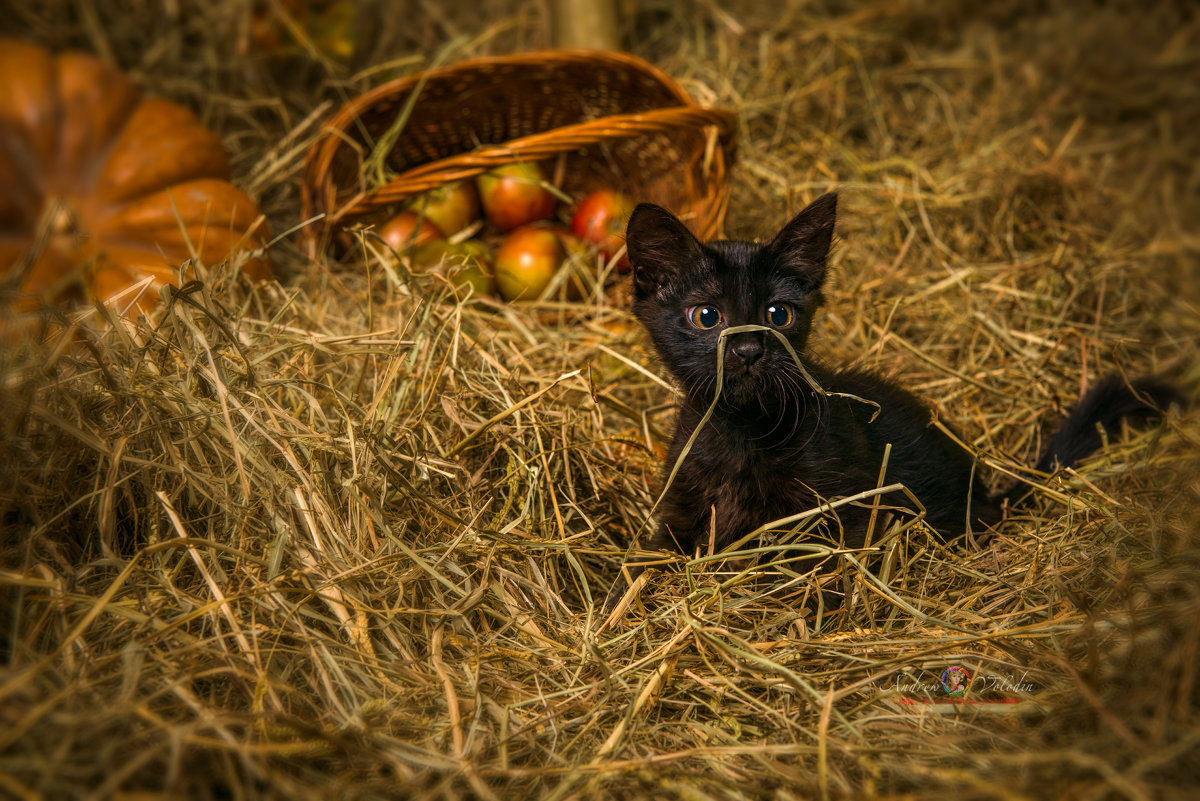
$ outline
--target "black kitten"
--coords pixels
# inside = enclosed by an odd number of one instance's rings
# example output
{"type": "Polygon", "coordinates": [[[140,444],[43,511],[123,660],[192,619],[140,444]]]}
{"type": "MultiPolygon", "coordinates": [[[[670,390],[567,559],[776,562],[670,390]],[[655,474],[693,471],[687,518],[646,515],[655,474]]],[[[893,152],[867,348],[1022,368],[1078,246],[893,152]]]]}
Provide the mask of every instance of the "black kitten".
{"type": "MultiPolygon", "coordinates": [[[[729,241],[700,243],[676,217],[656,205],[639,204],[627,225],[627,247],[633,270],[635,314],[648,331],[659,355],[684,392],[676,430],[666,463],[668,477],[687,441],[701,428],[661,501],[659,528],[647,547],[692,553],[697,545],[722,550],[766,523],[877,488],[886,445],[892,445],[883,484],[902,483],[924,505],[926,522],[945,539],[988,528],[1003,517],[1004,496],[989,496],[970,453],[932,424],[932,412],[908,392],[869,372],[825,368],[804,351],[815,309],[820,305],[836,213],[836,195],[828,194],[811,203],[766,244],[729,241]],[[717,348],[724,341],[723,382],[711,418],[700,427],[718,389],[717,348]],[[724,330],[749,325],[762,328],[731,332],[720,339],[724,330]],[[799,355],[801,368],[777,334],[799,355]]],[[[1129,387],[1115,378],[1098,384],[1052,438],[1037,467],[1043,471],[1072,464],[1101,444],[1097,424],[1111,429],[1125,416],[1151,416],[1172,399],[1171,391],[1151,381],[1129,387]]],[[[870,501],[843,505],[828,513],[821,524],[828,539],[853,547],[862,545],[871,513],[870,501]]],[[[893,492],[880,500],[888,507],[917,512],[907,494],[893,492]]]]}

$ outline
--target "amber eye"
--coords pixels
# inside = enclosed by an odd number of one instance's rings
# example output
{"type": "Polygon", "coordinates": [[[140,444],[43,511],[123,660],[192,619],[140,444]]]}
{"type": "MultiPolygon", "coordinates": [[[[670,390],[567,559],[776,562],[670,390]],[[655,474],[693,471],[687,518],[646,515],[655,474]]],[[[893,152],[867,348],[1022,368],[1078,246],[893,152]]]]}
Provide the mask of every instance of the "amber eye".
{"type": "Polygon", "coordinates": [[[774,303],[767,308],[766,313],[767,320],[773,327],[782,328],[790,325],[793,320],[793,311],[789,305],[782,303],[774,303]]]}
{"type": "Polygon", "coordinates": [[[690,308],[687,313],[689,321],[695,326],[701,329],[711,329],[719,325],[723,321],[723,316],[720,310],[713,306],[709,306],[702,305],[690,308]]]}

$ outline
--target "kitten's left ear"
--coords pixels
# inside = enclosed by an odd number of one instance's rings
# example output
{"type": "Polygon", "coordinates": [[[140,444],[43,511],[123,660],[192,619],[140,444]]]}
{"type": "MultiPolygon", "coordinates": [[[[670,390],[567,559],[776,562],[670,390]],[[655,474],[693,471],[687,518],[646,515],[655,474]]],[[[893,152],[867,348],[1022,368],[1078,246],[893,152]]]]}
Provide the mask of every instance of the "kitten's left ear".
{"type": "Polygon", "coordinates": [[[800,212],[765,245],[765,249],[783,269],[808,279],[813,290],[820,289],[826,277],[826,260],[831,246],[836,216],[837,195],[829,192],[815,200],[800,212]]]}
{"type": "Polygon", "coordinates": [[[633,210],[627,227],[626,238],[628,257],[633,269],[634,290],[637,297],[648,297],[667,285],[683,272],[692,269],[701,257],[702,245],[681,220],[663,208],[653,204],[641,203],[633,210]]]}

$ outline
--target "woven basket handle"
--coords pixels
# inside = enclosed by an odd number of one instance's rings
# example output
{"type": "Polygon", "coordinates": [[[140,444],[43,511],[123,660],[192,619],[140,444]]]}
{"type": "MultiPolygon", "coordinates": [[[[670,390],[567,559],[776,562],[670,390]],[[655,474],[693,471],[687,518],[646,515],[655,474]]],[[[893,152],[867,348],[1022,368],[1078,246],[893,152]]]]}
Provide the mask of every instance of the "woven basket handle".
{"type": "Polygon", "coordinates": [[[331,223],[347,216],[359,216],[394,204],[447,183],[474,177],[499,166],[517,161],[536,161],[603,142],[654,133],[669,133],[672,129],[712,127],[720,138],[732,137],[735,130],[735,117],[731,112],[688,105],[630,114],[613,115],[511,140],[501,145],[485,146],[477,150],[424,164],[402,173],[378,189],[349,198],[335,211],[330,208],[336,203],[331,191],[323,198],[313,198],[328,215],[327,222],[331,223]]]}

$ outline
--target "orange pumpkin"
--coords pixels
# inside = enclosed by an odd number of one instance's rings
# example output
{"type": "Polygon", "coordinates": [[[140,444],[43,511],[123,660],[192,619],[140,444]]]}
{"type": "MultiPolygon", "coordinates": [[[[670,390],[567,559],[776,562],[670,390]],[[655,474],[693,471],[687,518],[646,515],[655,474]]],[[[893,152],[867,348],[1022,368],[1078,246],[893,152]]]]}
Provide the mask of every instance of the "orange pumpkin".
{"type": "MultiPolygon", "coordinates": [[[[18,291],[18,310],[73,300],[113,300],[120,309],[129,306],[136,293],[136,308],[145,311],[157,302],[159,286],[190,277],[180,268],[191,258],[209,266],[262,246],[267,235],[255,203],[229,182],[231,167],[219,140],[188,109],[164,99],[144,96],[122,72],[86,54],[66,53],[56,56],[32,44],[0,38],[0,283],[18,291]],[[151,282],[140,294],[127,290],[147,277],[151,282]]],[[[269,263],[261,257],[245,259],[241,269],[256,279],[270,275],[269,263]]]]}

